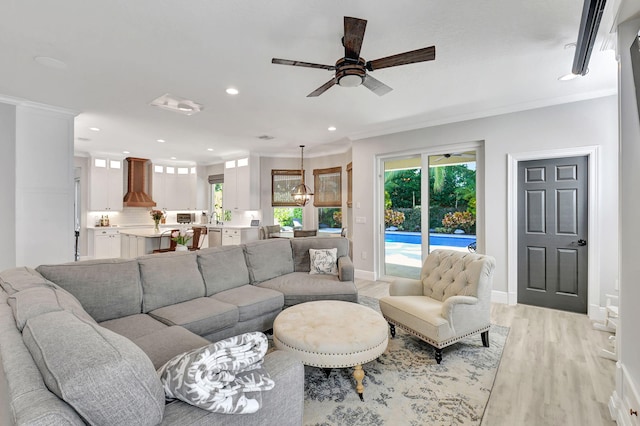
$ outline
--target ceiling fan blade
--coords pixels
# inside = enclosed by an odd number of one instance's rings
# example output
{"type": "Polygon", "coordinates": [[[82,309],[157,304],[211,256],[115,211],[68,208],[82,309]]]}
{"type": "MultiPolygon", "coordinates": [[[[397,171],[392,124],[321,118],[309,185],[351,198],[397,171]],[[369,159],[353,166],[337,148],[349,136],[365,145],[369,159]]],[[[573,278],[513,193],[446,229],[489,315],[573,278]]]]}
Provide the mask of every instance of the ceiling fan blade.
{"type": "Polygon", "coordinates": [[[370,90],[379,96],[383,96],[393,90],[393,89],[376,79],[367,74],[362,84],[370,90]]]}
{"type": "Polygon", "coordinates": [[[336,82],[335,78],[333,78],[326,83],[321,86],[317,89],[310,93],[307,97],[317,97],[336,84],[336,82]]]}
{"type": "Polygon", "coordinates": [[[274,58],[272,58],[272,63],[277,64],[303,67],[314,68],[329,70],[335,70],[335,65],[326,65],[306,62],[274,58]]]}
{"type": "Polygon", "coordinates": [[[394,55],[367,62],[366,67],[370,72],[378,69],[397,66],[419,62],[434,60],[436,51],[435,46],[428,47],[394,55]]]}
{"type": "Polygon", "coordinates": [[[357,60],[359,59],[361,48],[366,27],[367,21],[361,19],[349,17],[344,17],[344,31],[343,44],[345,48],[345,58],[357,60]]]}

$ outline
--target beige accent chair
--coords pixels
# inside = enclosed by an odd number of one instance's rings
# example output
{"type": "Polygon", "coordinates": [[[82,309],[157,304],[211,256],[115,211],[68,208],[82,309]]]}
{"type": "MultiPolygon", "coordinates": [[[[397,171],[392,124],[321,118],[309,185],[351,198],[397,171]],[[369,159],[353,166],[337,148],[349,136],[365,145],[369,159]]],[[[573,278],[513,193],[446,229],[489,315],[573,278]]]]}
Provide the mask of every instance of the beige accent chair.
{"type": "Polygon", "coordinates": [[[261,239],[279,238],[280,236],[281,229],[280,225],[266,225],[268,226],[263,226],[261,230],[261,239]]]}
{"type": "Polygon", "coordinates": [[[391,336],[395,337],[396,326],[434,346],[436,362],[440,364],[442,357],[442,349],[470,335],[481,333],[482,342],[485,347],[489,347],[490,306],[495,259],[490,256],[458,251],[438,249],[427,256],[422,267],[420,280],[402,278],[391,282],[389,291],[390,295],[380,299],[379,303],[382,314],[389,324],[391,336]]]}

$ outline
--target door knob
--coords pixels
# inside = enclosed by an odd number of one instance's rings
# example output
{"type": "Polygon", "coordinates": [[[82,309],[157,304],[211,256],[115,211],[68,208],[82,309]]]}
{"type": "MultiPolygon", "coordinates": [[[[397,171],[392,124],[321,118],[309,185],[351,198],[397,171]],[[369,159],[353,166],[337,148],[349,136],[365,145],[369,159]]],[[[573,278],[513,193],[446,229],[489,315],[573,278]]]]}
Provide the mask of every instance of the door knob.
{"type": "Polygon", "coordinates": [[[577,242],[577,245],[580,246],[585,246],[587,245],[587,241],[583,239],[579,239],[577,242]]]}

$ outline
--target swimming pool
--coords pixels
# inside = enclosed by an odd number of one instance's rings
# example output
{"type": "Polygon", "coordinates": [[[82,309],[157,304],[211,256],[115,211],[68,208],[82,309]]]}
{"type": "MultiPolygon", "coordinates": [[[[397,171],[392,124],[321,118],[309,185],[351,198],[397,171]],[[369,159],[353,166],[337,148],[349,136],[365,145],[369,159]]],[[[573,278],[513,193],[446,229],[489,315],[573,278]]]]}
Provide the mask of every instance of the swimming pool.
{"type": "MultiPolygon", "coordinates": [[[[476,242],[476,235],[440,234],[429,234],[429,244],[432,246],[437,246],[466,247],[470,244],[476,242]]],[[[422,236],[420,233],[400,232],[390,232],[388,230],[385,234],[385,242],[399,242],[411,244],[421,244],[422,240],[422,236]]]]}

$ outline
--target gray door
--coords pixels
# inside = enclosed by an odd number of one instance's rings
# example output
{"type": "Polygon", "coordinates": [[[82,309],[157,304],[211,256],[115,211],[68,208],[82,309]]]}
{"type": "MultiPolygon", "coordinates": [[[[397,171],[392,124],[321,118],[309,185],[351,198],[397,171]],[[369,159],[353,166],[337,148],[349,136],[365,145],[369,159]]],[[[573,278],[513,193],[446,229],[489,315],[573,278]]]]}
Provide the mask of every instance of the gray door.
{"type": "Polygon", "coordinates": [[[582,313],[587,313],[587,302],[588,284],[587,280],[588,202],[587,197],[588,163],[587,156],[519,162],[518,176],[518,303],[528,304],[582,313]]]}

